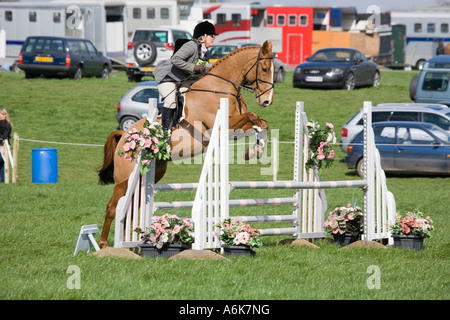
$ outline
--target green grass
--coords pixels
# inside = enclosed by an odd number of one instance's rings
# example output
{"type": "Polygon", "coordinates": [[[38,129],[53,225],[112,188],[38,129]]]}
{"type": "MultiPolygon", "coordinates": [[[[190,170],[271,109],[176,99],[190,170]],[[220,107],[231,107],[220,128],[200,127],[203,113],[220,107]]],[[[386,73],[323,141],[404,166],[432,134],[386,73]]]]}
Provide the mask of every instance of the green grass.
{"type": "MultiPolygon", "coordinates": [[[[448,177],[405,176],[388,176],[387,183],[395,197],[398,211],[403,212],[418,208],[435,220],[436,230],[433,237],[425,240],[424,249],[420,252],[390,248],[386,250],[365,249],[341,249],[325,240],[315,242],[321,249],[313,250],[306,248],[274,245],[284,237],[264,237],[262,247],[255,258],[233,257],[230,262],[153,259],[132,260],[116,258],[99,259],[82,252],[72,257],[80,227],[87,224],[97,224],[102,227],[106,205],[112,193],[112,186],[102,186],[97,183],[96,168],[102,163],[102,147],[50,144],[20,140],[18,184],[0,184],[0,299],[195,299],[326,299],[449,299],[449,244],[450,222],[448,216],[450,181],[448,177]],[[31,149],[51,146],[58,149],[58,182],[54,184],[31,184],[31,149]],[[81,269],[81,290],[71,290],[66,286],[69,276],[67,270],[73,264],[81,269]],[[368,266],[377,265],[381,273],[381,288],[376,290],[367,289],[368,266]]],[[[120,73],[107,80],[95,79],[70,80],[42,79],[25,80],[23,74],[0,73],[0,106],[8,109],[14,125],[13,129],[23,139],[102,145],[111,131],[116,130],[115,110],[118,99],[134,84],[128,83],[124,73],[120,73]]],[[[335,124],[337,134],[347,120],[362,107],[364,101],[371,101],[375,104],[386,102],[409,102],[408,88],[410,79],[417,72],[383,71],[380,88],[362,88],[350,92],[342,90],[309,90],[292,88],[292,73],[288,73],[284,83],[275,85],[275,100],[273,105],[264,109],[257,107],[252,96],[244,93],[249,108],[268,121],[271,129],[279,129],[279,141],[294,141],[295,101],[304,101],[308,119],[335,124]]],[[[171,163],[162,183],[198,181],[201,165],[171,163]]],[[[230,170],[230,180],[272,180],[271,176],[260,175],[261,164],[234,164],[230,170]]],[[[359,179],[355,171],[346,169],[343,153],[337,147],[334,167],[323,171],[323,180],[359,179]]],[[[326,190],[329,209],[345,204],[355,196],[362,202],[362,191],[355,189],[326,190]]],[[[293,144],[280,144],[279,180],[292,179],[293,144]]],[[[290,196],[290,191],[274,190],[269,193],[263,190],[232,191],[231,198],[290,196]]],[[[286,207],[236,208],[230,212],[237,215],[288,213],[291,208],[286,207]]],[[[183,192],[178,194],[160,193],[157,200],[192,200],[193,192],[183,192]]],[[[111,231],[110,246],[114,245],[111,231]]]]}

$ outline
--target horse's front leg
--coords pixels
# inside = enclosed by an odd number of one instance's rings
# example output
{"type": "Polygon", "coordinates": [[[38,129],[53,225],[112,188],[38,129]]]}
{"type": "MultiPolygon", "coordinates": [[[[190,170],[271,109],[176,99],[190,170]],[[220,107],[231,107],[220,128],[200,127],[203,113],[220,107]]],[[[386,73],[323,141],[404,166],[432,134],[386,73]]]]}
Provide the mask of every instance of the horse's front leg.
{"type": "Polygon", "coordinates": [[[256,155],[258,159],[262,157],[267,141],[267,135],[268,125],[266,121],[262,119],[256,114],[253,112],[248,112],[246,113],[229,117],[229,128],[235,130],[236,135],[247,135],[250,130],[254,132],[256,136],[256,141],[255,145],[251,148],[247,149],[244,156],[247,161],[252,158],[256,155]]]}

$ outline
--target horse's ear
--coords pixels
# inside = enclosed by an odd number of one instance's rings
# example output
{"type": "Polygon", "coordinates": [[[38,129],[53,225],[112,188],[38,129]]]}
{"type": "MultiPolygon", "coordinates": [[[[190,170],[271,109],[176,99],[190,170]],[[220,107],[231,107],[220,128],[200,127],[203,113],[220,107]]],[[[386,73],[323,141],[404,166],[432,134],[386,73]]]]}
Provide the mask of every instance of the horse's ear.
{"type": "Polygon", "coordinates": [[[265,41],[262,47],[262,54],[264,55],[268,55],[272,53],[272,43],[269,41],[265,41]]]}

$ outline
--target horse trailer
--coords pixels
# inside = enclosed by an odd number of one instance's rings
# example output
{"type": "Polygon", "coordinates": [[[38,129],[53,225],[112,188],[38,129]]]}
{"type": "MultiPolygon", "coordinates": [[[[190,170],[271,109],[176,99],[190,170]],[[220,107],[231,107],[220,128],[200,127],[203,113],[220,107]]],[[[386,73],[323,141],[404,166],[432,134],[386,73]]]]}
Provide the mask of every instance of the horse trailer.
{"type": "Polygon", "coordinates": [[[109,56],[124,55],[126,50],[126,12],[125,3],[121,1],[59,1],[57,2],[6,2],[0,3],[0,30],[5,30],[6,36],[6,58],[17,58],[26,38],[30,36],[66,36],[89,39],[98,50],[109,56]]]}
{"type": "Polygon", "coordinates": [[[450,32],[449,28],[450,18],[450,12],[440,11],[423,11],[395,12],[391,12],[391,21],[392,25],[404,25],[406,28],[406,37],[405,64],[422,69],[424,63],[436,55],[436,50],[440,41],[444,41],[444,45],[450,43],[450,32]]]}

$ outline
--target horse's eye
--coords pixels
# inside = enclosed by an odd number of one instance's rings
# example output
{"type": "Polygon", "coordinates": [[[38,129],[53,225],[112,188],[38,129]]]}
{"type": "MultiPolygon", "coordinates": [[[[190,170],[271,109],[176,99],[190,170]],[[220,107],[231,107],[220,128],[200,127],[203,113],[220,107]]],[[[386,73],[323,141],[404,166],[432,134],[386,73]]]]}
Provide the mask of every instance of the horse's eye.
{"type": "Polygon", "coordinates": [[[262,68],[262,71],[266,73],[270,70],[266,68],[262,68]]]}

